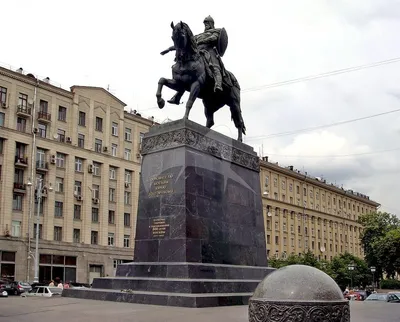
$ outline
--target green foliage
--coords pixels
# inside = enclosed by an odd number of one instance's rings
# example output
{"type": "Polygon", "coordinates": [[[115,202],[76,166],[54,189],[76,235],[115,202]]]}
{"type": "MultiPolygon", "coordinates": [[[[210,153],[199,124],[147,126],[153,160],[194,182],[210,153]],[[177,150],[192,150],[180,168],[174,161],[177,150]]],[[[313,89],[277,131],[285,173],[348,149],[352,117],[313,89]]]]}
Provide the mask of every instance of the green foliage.
{"type": "Polygon", "coordinates": [[[280,268],[289,265],[300,264],[315,267],[323,271],[333,278],[343,291],[347,286],[351,286],[351,282],[353,281],[353,286],[357,286],[364,287],[371,283],[372,277],[367,263],[361,259],[348,253],[342,254],[334,257],[331,262],[325,261],[318,261],[317,257],[310,251],[299,256],[297,255],[291,255],[286,259],[269,259],[269,265],[275,268],[280,268]],[[354,272],[349,270],[349,266],[350,264],[355,266],[354,272]]]}
{"type": "Polygon", "coordinates": [[[366,260],[369,266],[375,266],[377,270],[377,276],[381,276],[384,272],[390,277],[394,276],[396,272],[400,272],[400,220],[395,215],[383,212],[376,212],[372,213],[366,214],[359,218],[359,222],[364,226],[361,236],[361,241],[364,248],[366,260]]]}
{"type": "Polygon", "coordinates": [[[381,288],[384,289],[393,289],[400,290],[400,281],[395,279],[386,279],[381,281],[381,288]]]}

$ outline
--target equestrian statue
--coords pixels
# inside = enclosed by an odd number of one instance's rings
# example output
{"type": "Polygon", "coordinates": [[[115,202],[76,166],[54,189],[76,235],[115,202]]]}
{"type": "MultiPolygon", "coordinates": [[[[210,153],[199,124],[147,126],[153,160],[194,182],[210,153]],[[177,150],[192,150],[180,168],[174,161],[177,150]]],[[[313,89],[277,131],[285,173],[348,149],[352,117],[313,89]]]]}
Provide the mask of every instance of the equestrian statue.
{"type": "Polygon", "coordinates": [[[172,38],[174,45],[160,53],[163,55],[175,49],[175,63],[172,67],[172,71],[173,79],[160,78],[156,95],[158,106],[161,110],[166,103],[162,97],[162,89],[164,85],[178,92],[167,103],[179,105],[182,97],[186,90],[189,92],[189,98],[186,104],[186,110],[183,118],[188,120],[190,111],[196,99],[201,98],[203,102],[205,114],[207,120],[206,127],[211,128],[214,124],[214,113],[227,104],[231,111],[231,117],[238,131],[238,141],[242,142],[242,137],[246,130],[242,116],[240,105],[240,87],[238,82],[234,75],[225,68],[221,58],[224,54],[226,50],[228,42],[228,37],[225,28],[215,28],[213,18],[209,16],[204,19],[205,31],[198,35],[194,36],[188,25],[182,21],[175,25],[171,22],[172,34],[172,38]]]}

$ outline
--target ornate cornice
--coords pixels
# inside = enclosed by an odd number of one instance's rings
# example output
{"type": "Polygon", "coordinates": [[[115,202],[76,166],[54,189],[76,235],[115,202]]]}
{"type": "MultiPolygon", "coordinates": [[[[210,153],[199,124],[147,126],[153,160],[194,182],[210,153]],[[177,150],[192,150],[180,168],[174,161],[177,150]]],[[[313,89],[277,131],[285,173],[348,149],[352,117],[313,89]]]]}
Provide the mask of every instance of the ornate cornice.
{"type": "Polygon", "coordinates": [[[318,302],[314,301],[306,302],[264,301],[262,300],[250,299],[248,315],[249,315],[249,322],[301,322],[305,321],[310,322],[350,322],[350,310],[348,301],[332,301],[318,302]]]}
{"type": "Polygon", "coordinates": [[[175,148],[182,146],[186,146],[236,164],[258,172],[259,170],[259,159],[257,155],[246,152],[235,147],[219,141],[208,136],[205,136],[197,132],[187,128],[181,128],[143,138],[141,153],[144,155],[157,152],[168,149],[175,148]]]}

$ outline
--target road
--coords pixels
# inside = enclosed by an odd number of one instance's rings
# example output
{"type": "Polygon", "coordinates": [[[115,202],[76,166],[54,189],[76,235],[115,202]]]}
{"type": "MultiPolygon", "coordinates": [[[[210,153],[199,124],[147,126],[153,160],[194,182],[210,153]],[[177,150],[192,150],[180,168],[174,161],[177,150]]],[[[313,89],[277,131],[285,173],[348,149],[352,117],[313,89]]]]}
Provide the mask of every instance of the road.
{"type": "MultiPolygon", "coordinates": [[[[45,322],[49,321],[58,322],[74,321],[85,322],[98,322],[102,321],[125,322],[175,322],[179,321],[202,322],[222,322],[226,321],[235,322],[247,322],[247,306],[223,307],[199,309],[170,307],[97,301],[68,298],[26,298],[9,296],[9,298],[0,298],[0,322],[45,322]]],[[[400,303],[381,303],[351,302],[351,322],[400,322],[400,303]]]]}

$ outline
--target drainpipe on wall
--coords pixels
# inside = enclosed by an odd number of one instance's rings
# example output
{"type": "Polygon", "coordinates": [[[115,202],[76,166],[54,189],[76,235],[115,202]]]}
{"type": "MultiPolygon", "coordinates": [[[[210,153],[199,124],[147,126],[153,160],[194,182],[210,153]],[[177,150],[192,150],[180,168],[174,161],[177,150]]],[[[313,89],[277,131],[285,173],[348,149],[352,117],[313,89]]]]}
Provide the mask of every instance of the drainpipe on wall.
{"type": "Polygon", "coordinates": [[[30,191],[29,200],[29,204],[28,227],[28,239],[27,260],[27,282],[31,281],[30,280],[30,273],[31,251],[32,217],[34,206],[34,198],[36,182],[36,173],[35,169],[36,153],[36,143],[35,122],[36,110],[37,90],[39,85],[39,81],[36,77],[36,82],[34,90],[34,94],[32,108],[32,114],[31,118],[32,118],[31,126],[32,142],[31,147],[32,145],[31,152],[31,174],[30,176],[32,184],[30,191]]]}

